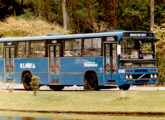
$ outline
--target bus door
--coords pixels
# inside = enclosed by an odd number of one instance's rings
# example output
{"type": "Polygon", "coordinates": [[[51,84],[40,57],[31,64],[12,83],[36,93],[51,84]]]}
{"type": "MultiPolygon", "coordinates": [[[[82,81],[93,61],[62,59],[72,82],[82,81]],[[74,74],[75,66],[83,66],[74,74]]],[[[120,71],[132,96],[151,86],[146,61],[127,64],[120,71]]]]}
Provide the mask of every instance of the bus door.
{"type": "Polygon", "coordinates": [[[15,47],[13,46],[5,46],[4,48],[5,50],[4,51],[5,55],[4,53],[5,61],[5,71],[4,69],[5,74],[13,74],[14,72],[14,61],[15,51],[15,47]]]}
{"type": "Polygon", "coordinates": [[[49,65],[48,65],[49,67],[49,84],[55,85],[60,83],[60,74],[59,76],[60,72],[60,45],[58,44],[52,44],[54,45],[49,45],[48,47],[49,51],[48,49],[49,53],[49,63],[48,61],[49,65]]]}
{"type": "Polygon", "coordinates": [[[105,65],[104,69],[105,73],[104,71],[105,76],[104,79],[105,77],[104,81],[105,79],[105,84],[110,83],[114,83],[116,78],[116,66],[117,54],[116,50],[117,52],[117,43],[104,43],[104,65],[105,63],[104,67],[105,65]]]}

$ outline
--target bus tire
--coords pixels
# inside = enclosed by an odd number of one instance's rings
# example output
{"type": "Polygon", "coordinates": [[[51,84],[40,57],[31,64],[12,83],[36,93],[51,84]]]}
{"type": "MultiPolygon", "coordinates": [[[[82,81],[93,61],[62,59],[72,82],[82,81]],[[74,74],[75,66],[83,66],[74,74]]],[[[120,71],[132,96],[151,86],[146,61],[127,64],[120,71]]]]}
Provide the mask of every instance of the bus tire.
{"type": "Polygon", "coordinates": [[[27,90],[32,90],[30,83],[31,82],[32,74],[30,72],[26,72],[25,74],[24,72],[22,79],[23,85],[26,91],[27,90]]]}
{"type": "Polygon", "coordinates": [[[90,91],[99,90],[98,84],[98,80],[96,74],[94,72],[90,72],[87,77],[86,80],[87,78],[87,87],[90,91]]]}
{"type": "Polygon", "coordinates": [[[119,89],[122,90],[128,90],[130,88],[130,84],[125,84],[127,85],[123,85],[119,86],[119,89]]]}
{"type": "Polygon", "coordinates": [[[59,91],[63,89],[65,87],[62,85],[49,85],[49,88],[53,91],[59,91]]]}

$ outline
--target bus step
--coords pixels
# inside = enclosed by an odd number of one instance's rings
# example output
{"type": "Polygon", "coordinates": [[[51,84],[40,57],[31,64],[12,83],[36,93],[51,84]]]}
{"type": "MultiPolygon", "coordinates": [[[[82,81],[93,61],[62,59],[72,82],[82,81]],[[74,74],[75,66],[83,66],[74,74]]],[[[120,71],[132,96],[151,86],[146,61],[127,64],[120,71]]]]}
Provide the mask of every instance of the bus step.
{"type": "Polygon", "coordinates": [[[108,82],[115,82],[115,80],[111,79],[109,79],[108,82]]]}

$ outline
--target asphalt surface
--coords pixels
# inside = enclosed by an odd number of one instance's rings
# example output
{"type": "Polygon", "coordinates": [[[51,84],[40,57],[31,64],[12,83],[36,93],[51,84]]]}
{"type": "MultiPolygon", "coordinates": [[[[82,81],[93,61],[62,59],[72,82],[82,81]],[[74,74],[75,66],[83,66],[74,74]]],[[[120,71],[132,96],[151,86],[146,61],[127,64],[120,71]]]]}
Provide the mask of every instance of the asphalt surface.
{"type": "MultiPolygon", "coordinates": [[[[129,90],[130,91],[164,91],[165,89],[165,85],[164,87],[156,86],[131,86],[129,90]]],[[[24,90],[24,88],[22,84],[12,84],[0,83],[0,90],[3,91],[7,90],[11,88],[15,90],[25,91],[24,90]]],[[[66,87],[62,90],[65,91],[83,91],[83,87],[75,86],[69,86],[71,87],[66,87]]],[[[47,86],[41,86],[39,90],[42,91],[51,91],[49,87],[47,86]]],[[[99,91],[119,91],[119,88],[114,88],[112,89],[102,89],[99,91]]]]}

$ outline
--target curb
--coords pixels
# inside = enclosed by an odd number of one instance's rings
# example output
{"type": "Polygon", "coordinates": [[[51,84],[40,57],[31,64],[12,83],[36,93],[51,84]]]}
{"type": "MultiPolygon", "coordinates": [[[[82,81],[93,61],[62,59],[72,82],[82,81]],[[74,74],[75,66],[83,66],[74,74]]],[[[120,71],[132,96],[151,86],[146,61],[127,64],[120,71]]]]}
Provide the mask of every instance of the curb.
{"type": "Polygon", "coordinates": [[[13,112],[25,112],[40,113],[60,113],[75,114],[83,114],[98,115],[131,115],[146,116],[154,116],[152,115],[157,116],[165,116],[165,112],[132,112],[116,111],[110,111],[106,112],[100,111],[54,111],[38,110],[22,110],[6,109],[0,109],[0,111],[13,112]]]}

